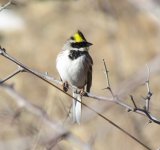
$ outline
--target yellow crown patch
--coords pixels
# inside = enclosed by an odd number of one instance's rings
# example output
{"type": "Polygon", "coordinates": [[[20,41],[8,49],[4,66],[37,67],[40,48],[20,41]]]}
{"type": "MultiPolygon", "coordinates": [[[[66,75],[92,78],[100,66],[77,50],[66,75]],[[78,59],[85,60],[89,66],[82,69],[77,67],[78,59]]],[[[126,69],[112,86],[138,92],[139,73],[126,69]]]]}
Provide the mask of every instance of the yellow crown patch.
{"type": "Polygon", "coordinates": [[[75,33],[74,36],[74,40],[77,42],[83,42],[84,40],[82,36],[78,33],[75,33]]]}

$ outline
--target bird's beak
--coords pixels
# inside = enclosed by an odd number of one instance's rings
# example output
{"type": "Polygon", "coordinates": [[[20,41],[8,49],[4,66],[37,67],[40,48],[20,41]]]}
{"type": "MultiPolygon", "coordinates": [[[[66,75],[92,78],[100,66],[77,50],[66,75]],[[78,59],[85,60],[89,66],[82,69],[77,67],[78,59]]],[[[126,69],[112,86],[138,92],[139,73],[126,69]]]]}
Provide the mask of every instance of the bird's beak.
{"type": "Polygon", "coordinates": [[[93,45],[92,43],[86,42],[87,47],[89,47],[93,45]]]}

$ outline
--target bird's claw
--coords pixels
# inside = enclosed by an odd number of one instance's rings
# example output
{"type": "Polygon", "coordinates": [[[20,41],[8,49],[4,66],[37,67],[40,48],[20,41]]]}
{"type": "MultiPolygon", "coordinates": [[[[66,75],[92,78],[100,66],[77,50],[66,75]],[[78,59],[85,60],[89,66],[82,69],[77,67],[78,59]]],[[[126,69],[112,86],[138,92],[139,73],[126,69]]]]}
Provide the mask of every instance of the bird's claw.
{"type": "Polygon", "coordinates": [[[64,82],[62,85],[64,92],[67,92],[69,88],[69,86],[68,82],[64,82]]]}

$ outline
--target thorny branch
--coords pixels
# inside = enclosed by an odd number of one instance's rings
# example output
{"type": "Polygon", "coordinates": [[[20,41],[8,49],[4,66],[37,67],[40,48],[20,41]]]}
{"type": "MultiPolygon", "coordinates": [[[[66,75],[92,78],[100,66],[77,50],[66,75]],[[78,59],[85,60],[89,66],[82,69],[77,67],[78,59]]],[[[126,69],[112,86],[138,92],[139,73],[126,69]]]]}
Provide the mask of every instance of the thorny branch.
{"type": "Polygon", "coordinates": [[[150,89],[149,82],[150,70],[148,66],[147,65],[148,73],[148,78],[145,84],[146,84],[147,91],[147,95],[148,96],[144,97],[145,102],[145,106],[142,108],[138,108],[132,95],[130,96],[134,106],[134,111],[137,112],[135,111],[143,112],[149,119],[149,123],[153,122],[159,124],[160,124],[159,121],[160,120],[157,120],[154,116],[153,117],[150,113],[149,107],[150,109],[149,105],[150,107],[150,101],[153,94],[152,93],[150,89]]]}
{"type": "MultiPolygon", "coordinates": [[[[52,77],[48,76],[48,74],[43,74],[35,71],[29,68],[8,54],[6,53],[5,49],[1,48],[0,49],[0,54],[6,58],[13,62],[22,68],[23,68],[23,71],[15,72],[15,74],[11,74],[8,79],[9,79],[14,76],[21,72],[25,71],[34,75],[51,85],[55,87],[57,89],[64,93],[70,97],[73,98],[72,96],[67,93],[66,93],[61,89],[54,84],[54,83],[59,84],[63,84],[60,81],[56,80],[52,77]]],[[[114,96],[114,95],[110,86],[108,71],[106,65],[104,61],[104,63],[106,74],[107,80],[109,89],[112,95],[112,98],[103,97],[94,95],[90,93],[86,93],[86,96],[94,99],[107,101],[115,103],[120,105],[129,110],[134,112],[139,113],[148,117],[149,119],[158,124],[160,124],[160,121],[156,119],[156,118],[152,116],[145,110],[143,110],[139,108],[136,109],[126,104],[121,102],[117,96],[114,96]]],[[[134,137],[129,133],[120,127],[110,120],[87,105],[81,102],[82,104],[83,105],[94,112],[102,118],[104,119],[120,130],[127,135],[147,149],[151,149],[145,145],[140,141],[134,137]]],[[[76,87],[74,87],[70,86],[71,89],[76,87]]],[[[4,80],[7,81],[7,78],[4,80]]],[[[3,79],[2,81],[4,81],[3,79]]],[[[134,106],[136,106],[135,104],[134,106]]]]}
{"type": "Polygon", "coordinates": [[[150,114],[149,109],[149,104],[152,96],[152,92],[150,91],[149,82],[150,71],[148,66],[147,65],[148,73],[148,78],[146,82],[147,91],[147,95],[144,99],[145,101],[145,105],[143,109],[137,107],[137,106],[132,95],[130,95],[131,100],[134,106],[134,108],[130,107],[127,107],[129,106],[121,102],[120,101],[118,97],[114,95],[113,90],[111,88],[109,78],[109,73],[108,75],[109,71],[107,69],[105,61],[103,59],[105,71],[106,75],[106,77],[108,85],[107,90],[108,88],[111,93],[114,100],[115,97],[118,100],[114,102],[121,105],[122,105],[127,108],[128,111],[130,112],[130,111],[139,113],[144,115],[149,118],[149,121],[153,121],[155,123],[160,124],[160,120],[156,119],[155,117],[150,114]]]}

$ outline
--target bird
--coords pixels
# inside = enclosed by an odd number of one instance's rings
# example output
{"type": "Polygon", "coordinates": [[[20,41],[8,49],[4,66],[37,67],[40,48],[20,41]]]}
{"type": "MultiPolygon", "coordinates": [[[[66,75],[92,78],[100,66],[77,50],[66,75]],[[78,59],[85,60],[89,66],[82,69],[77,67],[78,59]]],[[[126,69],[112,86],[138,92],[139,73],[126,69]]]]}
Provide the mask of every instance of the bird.
{"type": "Polygon", "coordinates": [[[74,123],[76,123],[80,124],[81,118],[81,114],[82,108],[81,103],[83,94],[90,91],[92,84],[92,70],[93,62],[92,58],[89,53],[89,49],[92,44],[93,46],[93,44],[87,41],[83,34],[80,30],[79,30],[72,35],[65,43],[62,49],[58,54],[56,60],[56,67],[61,79],[63,83],[63,89],[66,93],[68,90],[69,85],[76,87],[76,91],[74,88],[72,91],[73,95],[72,104],[72,119],[74,123]],[[81,92],[76,92],[79,91],[81,92]]]}

